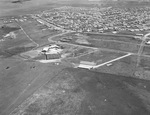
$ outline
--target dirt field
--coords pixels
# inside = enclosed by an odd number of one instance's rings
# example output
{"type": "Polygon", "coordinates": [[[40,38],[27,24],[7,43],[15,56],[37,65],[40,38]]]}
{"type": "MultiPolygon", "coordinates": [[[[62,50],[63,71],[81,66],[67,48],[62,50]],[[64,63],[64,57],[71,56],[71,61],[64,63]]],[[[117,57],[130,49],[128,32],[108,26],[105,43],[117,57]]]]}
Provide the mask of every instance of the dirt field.
{"type": "Polygon", "coordinates": [[[14,39],[6,38],[5,41],[0,42],[0,49],[1,47],[0,52],[0,57],[10,57],[14,55],[18,55],[20,53],[28,51],[34,48],[35,47],[37,46],[29,40],[25,34],[21,31],[17,31],[16,34],[16,38],[14,39]]]}
{"type": "MultiPolygon", "coordinates": [[[[95,39],[91,37],[92,36],[86,38],[87,42],[91,44],[88,45],[83,43],[84,44],[79,44],[75,41],[79,38],[75,37],[77,35],[72,34],[74,35],[70,34],[70,35],[68,34],[65,36],[70,37],[68,36],[72,37],[72,40],[68,41],[68,43],[82,45],[92,47],[101,48],[105,48],[113,50],[123,51],[128,52],[137,53],[140,45],[136,43],[129,42],[130,40],[130,38],[126,38],[127,41],[128,39],[128,42],[120,41],[119,40],[119,39],[114,38],[117,40],[112,40],[111,36],[107,37],[111,40],[107,40],[107,38],[104,39],[104,36],[99,36],[97,37],[102,37],[102,39],[97,38],[95,39]]],[[[52,40],[59,41],[62,36],[60,36],[58,37],[52,38],[52,40]]],[[[139,44],[141,42],[140,40],[139,44]]]]}
{"type": "Polygon", "coordinates": [[[94,71],[107,73],[111,74],[120,75],[128,77],[135,77],[134,73],[135,73],[136,70],[137,58],[136,56],[130,56],[126,57],[117,61],[110,63],[113,65],[109,66],[105,65],[101,67],[94,70],[94,71]]]}
{"type": "Polygon", "coordinates": [[[122,35],[122,37],[115,35],[117,36],[113,35],[115,36],[108,35],[104,35],[92,34],[87,34],[87,36],[91,39],[104,40],[115,40],[125,42],[138,44],[142,42],[141,41],[140,39],[135,39],[131,37],[123,37],[122,35]]]}
{"type": "Polygon", "coordinates": [[[4,24],[0,25],[0,38],[1,40],[3,38],[3,34],[4,36],[10,32],[15,31],[20,29],[19,26],[18,28],[16,24],[15,26],[12,22],[12,24],[2,25],[4,24]],[[13,26],[14,26],[14,27],[13,28],[13,26]]]}
{"type": "Polygon", "coordinates": [[[29,96],[35,91],[42,85],[44,84],[53,77],[54,77],[56,73],[60,70],[61,70],[61,66],[59,67],[52,66],[47,64],[41,65],[43,64],[32,62],[26,62],[26,61],[7,58],[0,61],[0,85],[1,83],[0,92],[0,114],[3,115],[7,115],[15,108],[19,105],[29,96]]]}
{"type": "Polygon", "coordinates": [[[48,38],[57,34],[61,33],[61,31],[55,30],[53,30],[49,28],[48,27],[41,24],[34,19],[30,19],[24,22],[19,22],[19,24],[29,36],[30,37],[31,37],[33,41],[34,41],[41,46],[42,45],[47,44],[48,42],[48,38]]]}
{"type": "Polygon", "coordinates": [[[43,114],[47,115],[49,114],[53,115],[57,114],[70,115],[142,115],[150,115],[149,104],[150,86],[149,81],[139,80],[131,78],[127,78],[122,76],[92,72],[86,70],[80,69],[75,69],[67,68],[60,72],[55,78],[50,81],[36,92],[14,111],[11,115],[16,115],[20,114],[24,115],[29,114],[43,114]]]}
{"type": "Polygon", "coordinates": [[[146,45],[145,47],[144,45],[143,54],[146,55],[150,55],[150,45],[146,45]]]}
{"type": "Polygon", "coordinates": [[[137,66],[137,56],[136,56],[130,55],[132,56],[129,56],[114,62],[113,61],[111,66],[107,66],[107,65],[101,67],[94,70],[92,71],[102,72],[111,74],[120,75],[128,77],[132,77],[141,79],[150,80],[150,62],[149,64],[150,57],[142,57],[141,55],[141,60],[139,64],[139,66],[137,66]]]}
{"type": "Polygon", "coordinates": [[[78,59],[83,61],[96,62],[98,64],[100,64],[111,60],[119,57],[125,55],[125,53],[119,53],[107,51],[103,51],[99,50],[101,51],[94,52],[90,54],[83,56],[82,56],[79,58],[78,59]]]}

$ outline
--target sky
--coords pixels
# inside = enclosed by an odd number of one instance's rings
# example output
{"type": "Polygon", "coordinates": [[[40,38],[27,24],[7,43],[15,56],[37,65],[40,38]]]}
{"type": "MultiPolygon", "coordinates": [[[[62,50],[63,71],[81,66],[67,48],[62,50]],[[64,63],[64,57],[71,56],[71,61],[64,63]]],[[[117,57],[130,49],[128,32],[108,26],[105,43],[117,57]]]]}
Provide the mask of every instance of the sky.
{"type": "MultiPolygon", "coordinates": [[[[55,2],[60,2],[60,3],[64,1],[71,1],[71,3],[87,3],[89,1],[101,1],[106,2],[104,1],[108,1],[110,0],[33,0],[25,2],[22,4],[19,3],[15,4],[10,2],[14,1],[16,0],[0,0],[0,16],[7,15],[12,11],[21,10],[27,10],[33,7],[38,7],[43,5],[44,6],[48,4],[48,3],[55,2]]],[[[121,0],[124,1],[129,1],[127,0],[121,0]]],[[[115,1],[116,0],[112,0],[110,1],[115,1]]],[[[140,0],[135,0],[138,1],[140,0]]]]}
{"type": "Polygon", "coordinates": [[[88,0],[33,0],[22,3],[24,4],[16,3],[11,3],[12,1],[16,1],[14,0],[0,0],[0,16],[7,15],[9,12],[17,10],[21,10],[25,9],[23,10],[28,10],[29,8],[42,6],[43,4],[43,6],[48,4],[49,3],[56,2],[60,2],[60,3],[64,1],[72,1],[72,3],[81,3],[81,1],[86,3],[88,0]]]}
{"type": "Polygon", "coordinates": [[[18,10],[23,9],[27,10],[29,8],[36,7],[46,4],[50,3],[52,0],[33,0],[22,3],[24,4],[16,3],[18,4],[12,3],[10,2],[15,0],[0,0],[0,16],[4,15],[14,10],[18,10]]]}

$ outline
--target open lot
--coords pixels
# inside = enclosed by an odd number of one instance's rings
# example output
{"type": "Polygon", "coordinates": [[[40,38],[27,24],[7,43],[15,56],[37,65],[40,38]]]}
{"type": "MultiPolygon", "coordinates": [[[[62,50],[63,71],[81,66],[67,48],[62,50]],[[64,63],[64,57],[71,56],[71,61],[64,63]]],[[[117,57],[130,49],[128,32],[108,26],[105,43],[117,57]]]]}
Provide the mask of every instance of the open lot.
{"type": "Polygon", "coordinates": [[[33,49],[33,48],[36,46],[32,44],[32,46],[27,46],[29,47],[23,46],[21,46],[9,49],[5,50],[0,50],[0,57],[2,58],[6,58],[18,55],[23,52],[26,52],[33,49]]]}
{"type": "MultiPolygon", "coordinates": [[[[83,34],[75,33],[69,33],[71,34],[62,35],[64,36],[59,36],[52,38],[53,41],[57,41],[64,42],[77,45],[85,46],[90,47],[94,47],[102,49],[106,49],[111,50],[129,53],[138,53],[139,48],[141,43],[141,40],[137,39],[135,39],[128,37],[122,37],[118,38],[114,36],[103,35],[93,34],[88,36],[83,34]],[[123,39],[125,41],[120,41],[123,39]],[[63,40],[64,39],[66,40],[63,40]]],[[[149,45],[145,45],[143,51],[143,55],[150,55],[149,50],[150,50],[150,46],[149,45]]]]}
{"type": "Polygon", "coordinates": [[[8,59],[4,59],[0,60],[0,87],[0,114],[3,115],[7,115],[15,108],[19,105],[35,91],[41,86],[51,79],[51,78],[55,76],[55,74],[63,67],[57,67],[53,65],[53,66],[47,64],[43,64],[34,62],[22,61],[23,60],[14,59],[6,58],[8,59]]]}
{"type": "Polygon", "coordinates": [[[38,22],[34,19],[29,19],[26,21],[22,22],[18,22],[18,23],[24,30],[29,36],[31,39],[41,46],[42,45],[47,44],[48,40],[48,38],[57,34],[61,33],[62,32],[58,30],[54,30],[53,28],[46,27],[48,26],[42,24],[38,22]]]}
{"type": "Polygon", "coordinates": [[[3,33],[4,35],[2,36],[5,36],[6,35],[10,32],[14,32],[13,33],[14,38],[11,37],[11,34],[10,36],[8,35],[9,36],[4,38],[5,37],[3,37],[4,40],[5,41],[1,41],[0,44],[0,57],[9,57],[20,54],[20,53],[28,51],[34,48],[36,45],[37,44],[33,43],[32,42],[25,34],[16,23],[12,23],[8,24],[7,23],[7,27],[9,25],[10,27],[11,28],[5,27],[3,28],[6,28],[2,30],[4,31],[3,33]]]}
{"type": "Polygon", "coordinates": [[[132,55],[127,57],[126,57],[122,59],[115,61],[111,63],[111,66],[107,66],[107,65],[102,66],[99,68],[92,70],[94,71],[108,73],[118,75],[122,75],[128,77],[132,77],[141,79],[150,80],[150,62],[149,64],[150,57],[145,57],[141,56],[141,60],[140,61],[139,66],[137,66],[137,56],[132,55]]]}
{"type": "Polygon", "coordinates": [[[139,49],[139,45],[135,44],[124,43],[120,43],[113,41],[104,41],[100,40],[102,41],[96,40],[88,40],[91,44],[92,47],[103,48],[105,48],[115,50],[128,52],[137,53],[139,49]]]}
{"type": "Polygon", "coordinates": [[[95,69],[93,71],[108,73],[118,75],[122,75],[128,77],[137,77],[137,78],[139,77],[134,75],[134,74],[136,70],[137,66],[136,68],[137,62],[137,56],[135,56],[131,55],[131,56],[126,57],[122,59],[112,62],[110,66],[105,65],[95,69]]]}
{"type": "Polygon", "coordinates": [[[0,42],[0,49],[1,47],[0,52],[0,56],[3,57],[10,57],[14,55],[16,55],[20,53],[28,51],[34,48],[35,46],[36,48],[36,44],[32,43],[23,32],[24,31],[18,30],[20,31],[15,31],[16,37],[17,38],[12,39],[14,38],[5,38],[5,41],[0,42]]]}
{"type": "Polygon", "coordinates": [[[121,56],[125,55],[125,53],[119,53],[107,51],[100,51],[102,50],[95,52],[82,56],[79,58],[77,58],[81,61],[84,61],[95,62],[97,65],[108,61],[112,60],[121,56]]]}
{"type": "MultiPolygon", "coordinates": [[[[21,60],[21,58],[14,57],[14,55],[17,55],[23,52],[25,52],[31,50],[36,47],[36,44],[31,41],[28,37],[23,31],[22,29],[16,30],[17,29],[13,30],[15,34],[16,35],[14,39],[7,37],[4,41],[0,42],[0,49],[1,47],[0,54],[0,58],[1,56],[0,63],[0,110],[0,114],[3,115],[7,115],[14,109],[19,105],[29,96],[41,86],[54,76],[54,73],[57,73],[57,71],[61,70],[61,67],[50,67],[50,65],[42,65],[41,63],[29,61],[21,60]]],[[[11,31],[11,29],[4,33],[6,34],[11,31]]],[[[17,27],[20,25],[16,25],[17,27]]],[[[46,32],[49,33],[50,31],[46,32]]],[[[45,34],[46,33],[42,34],[45,35],[45,34]]]]}
{"type": "Polygon", "coordinates": [[[146,55],[150,55],[150,45],[145,45],[143,49],[143,54],[146,55]]]}
{"type": "MultiPolygon", "coordinates": [[[[127,42],[118,42],[119,40],[114,41],[114,40],[109,41],[111,40],[98,39],[94,39],[93,37],[93,39],[86,36],[85,38],[84,37],[82,38],[80,36],[80,38],[75,35],[71,35],[71,36],[67,34],[66,36],[68,37],[71,37],[72,39],[68,41],[67,42],[71,44],[75,44],[85,46],[100,48],[103,48],[112,50],[116,50],[124,52],[128,52],[137,53],[139,49],[140,44],[127,42]],[[84,40],[84,41],[77,42],[77,40],[79,41],[79,39],[85,39],[84,40]],[[86,40],[87,43],[85,43],[85,40],[86,40]],[[88,42],[90,44],[87,44],[88,42]]],[[[52,40],[57,41],[61,41],[61,39],[65,37],[64,34],[62,37],[60,36],[52,38],[52,40]]],[[[127,39],[128,41],[128,38],[127,39]]]]}
{"type": "Polygon", "coordinates": [[[120,41],[116,39],[117,41],[101,39],[92,39],[92,37],[88,38],[90,37],[86,36],[81,38],[81,34],[79,38],[78,35],[78,34],[73,33],[69,34],[54,38],[51,39],[53,40],[60,41],[60,39],[69,37],[69,41],[62,42],[65,44],[65,43],[79,46],[83,46],[91,48],[94,47],[99,48],[100,51],[98,52],[93,52],[93,53],[82,56],[75,60],[70,60],[74,62],[79,63],[81,59],[81,61],[85,61],[94,62],[98,61],[99,65],[103,65],[99,67],[94,69],[93,71],[108,73],[117,75],[121,75],[129,77],[133,77],[143,79],[150,80],[150,74],[149,67],[150,69],[149,60],[150,59],[149,54],[150,47],[149,45],[145,45],[143,49],[142,55],[144,55],[145,56],[141,56],[141,60],[139,66],[137,66],[137,57],[140,44],[139,44],[135,42],[130,42],[129,43],[130,39],[127,39],[127,41],[120,41]],[[126,55],[128,56],[126,58],[126,56],[120,59],[120,58],[119,57],[123,56],[126,55]],[[82,39],[81,41],[77,43],[77,39],[79,41],[78,39],[82,39]],[[119,58],[119,59],[111,62],[112,61],[110,60],[117,59],[118,58],[119,58]],[[127,55],[129,53],[130,54],[131,52],[131,55],[128,55],[127,55]],[[107,62],[110,62],[110,63],[107,64],[107,62]],[[86,44],[89,43],[91,44],[86,44]],[[133,56],[132,54],[133,52],[133,56]]]}
{"type": "Polygon", "coordinates": [[[129,78],[122,76],[93,72],[87,70],[81,69],[66,68],[61,71],[56,77],[51,80],[37,91],[25,101],[16,109],[15,109],[11,115],[26,114],[54,114],[77,115],[111,115],[112,113],[115,115],[139,115],[143,114],[145,115],[149,115],[149,108],[148,110],[150,99],[149,101],[150,87],[149,81],[135,79],[133,78],[129,78]]]}
{"type": "Polygon", "coordinates": [[[9,33],[10,32],[15,31],[20,29],[20,27],[19,27],[13,23],[10,23],[5,25],[1,24],[3,25],[0,24],[0,39],[3,39],[3,36],[9,33]]]}
{"type": "Polygon", "coordinates": [[[134,37],[128,37],[121,35],[123,36],[119,35],[121,36],[117,35],[111,35],[107,34],[109,35],[105,34],[107,35],[101,34],[87,34],[87,36],[91,39],[105,40],[113,40],[125,42],[132,43],[137,43],[135,44],[141,43],[141,40],[139,39],[134,39],[134,37]]]}
{"type": "Polygon", "coordinates": [[[107,41],[111,40],[121,42],[133,43],[137,44],[141,43],[140,36],[139,38],[135,38],[133,37],[137,35],[135,35],[131,36],[133,35],[123,34],[111,34],[113,33],[108,34],[102,33],[103,34],[99,33],[70,33],[72,34],[68,34],[68,36],[71,35],[69,36],[76,37],[80,36],[80,35],[89,39],[104,40],[109,40],[107,41]]]}

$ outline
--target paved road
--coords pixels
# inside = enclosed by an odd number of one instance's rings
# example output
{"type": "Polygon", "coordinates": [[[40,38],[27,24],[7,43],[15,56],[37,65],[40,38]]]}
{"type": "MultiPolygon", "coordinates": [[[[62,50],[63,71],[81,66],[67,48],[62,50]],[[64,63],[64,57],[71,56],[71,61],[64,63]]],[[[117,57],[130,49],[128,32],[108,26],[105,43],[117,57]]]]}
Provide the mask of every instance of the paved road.
{"type": "MultiPolygon", "coordinates": [[[[97,51],[97,49],[108,51],[120,53],[125,53],[128,55],[125,55],[125,57],[129,55],[134,55],[139,56],[139,52],[141,52],[141,48],[142,50],[143,48],[145,44],[144,45],[145,41],[144,43],[145,40],[143,40],[140,45],[139,51],[138,53],[133,53],[124,51],[111,49],[105,48],[98,48],[86,46],[75,44],[61,42],[57,42],[63,44],[72,45],[76,47],[93,48],[91,49],[95,50],[93,52],[97,51]]],[[[38,18],[39,20],[39,18],[48,26],[52,26],[59,29],[63,31],[67,31],[66,32],[52,36],[53,37],[48,38],[48,41],[52,42],[56,42],[57,41],[53,41],[52,38],[63,35],[67,34],[72,32],[73,31],[65,30],[59,27],[49,23],[49,22],[41,17],[35,17],[36,19],[38,18]]],[[[122,35],[114,34],[116,35],[112,34],[98,33],[90,33],[93,34],[104,35],[108,35],[109,37],[109,35],[113,36],[122,37],[135,37],[132,35],[122,35]]],[[[122,43],[130,44],[134,44],[135,43],[130,43],[121,41],[111,40],[103,40],[105,41],[109,41],[113,42],[111,41],[115,42],[122,43]]],[[[150,57],[149,55],[141,55],[145,57],[150,57]]],[[[150,34],[150,33],[148,34],[146,34],[145,37],[147,38],[150,34]]],[[[114,60],[120,59],[122,57],[115,59],[114,60]]],[[[84,55],[86,55],[85,53],[84,55]]],[[[123,57],[124,59],[124,56],[123,57]]]]}
{"type": "Polygon", "coordinates": [[[132,55],[133,54],[129,53],[125,55],[111,60],[101,64],[94,66],[93,69],[95,69],[105,65],[116,61],[124,58],[132,55]]]}
{"type": "MultiPolygon", "coordinates": [[[[128,53],[126,54],[131,53],[133,55],[134,55],[138,56],[139,54],[138,53],[134,53],[125,51],[117,50],[105,48],[101,48],[86,46],[80,45],[71,43],[56,41],[52,40],[52,38],[63,35],[70,33],[72,32],[68,31],[67,32],[56,35],[49,38],[48,37],[48,41],[53,42],[57,42],[57,43],[71,45],[77,47],[90,48],[94,50],[98,50],[97,49],[101,50],[114,52],[123,53],[128,53]]],[[[141,56],[146,57],[150,57],[150,55],[144,55],[144,54],[141,56]]],[[[148,37],[150,34],[150,33],[145,35],[147,36],[145,37],[148,37]]],[[[144,44],[144,46],[145,46],[145,45],[144,44]]]]}
{"type": "MultiPolygon", "coordinates": [[[[90,48],[94,50],[98,50],[96,49],[107,51],[121,53],[128,53],[126,54],[131,53],[132,55],[136,55],[137,57],[138,53],[134,53],[125,51],[117,50],[105,48],[100,48],[94,47],[86,46],[75,44],[64,42],[59,42],[61,41],[57,42],[58,43],[62,44],[71,45],[77,47],[90,48]]],[[[50,37],[49,39],[48,37],[48,41],[52,42],[56,42],[57,41],[53,41],[51,38],[53,37],[50,37]]],[[[145,57],[150,57],[150,55],[141,55],[145,57]]]]}
{"type": "Polygon", "coordinates": [[[116,61],[124,58],[132,55],[130,52],[129,54],[127,54],[125,55],[111,60],[98,65],[89,65],[79,64],[79,66],[76,66],[75,64],[75,68],[79,67],[80,68],[93,69],[95,69],[108,64],[116,61]]]}

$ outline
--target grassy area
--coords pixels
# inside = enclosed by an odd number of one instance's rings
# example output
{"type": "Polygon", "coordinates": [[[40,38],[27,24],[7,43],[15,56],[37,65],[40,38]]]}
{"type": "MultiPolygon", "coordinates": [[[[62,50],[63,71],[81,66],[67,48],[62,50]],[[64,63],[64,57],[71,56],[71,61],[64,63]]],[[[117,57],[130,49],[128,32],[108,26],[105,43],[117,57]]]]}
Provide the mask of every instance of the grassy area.
{"type": "Polygon", "coordinates": [[[94,71],[106,73],[118,75],[122,75],[128,77],[138,78],[141,79],[150,80],[150,62],[149,64],[150,60],[149,62],[150,58],[149,57],[145,57],[141,56],[141,60],[139,64],[139,66],[137,66],[137,56],[136,56],[130,55],[132,56],[129,56],[114,62],[113,61],[111,66],[108,66],[106,65],[96,69],[94,71]]]}
{"type": "MultiPolygon", "coordinates": [[[[74,35],[70,34],[72,35],[65,35],[65,36],[70,37],[71,37],[73,38],[69,41],[67,42],[69,43],[81,45],[92,47],[103,48],[105,48],[113,50],[125,51],[128,52],[137,53],[140,45],[138,44],[137,44],[137,40],[133,40],[136,41],[136,42],[132,43],[132,40],[130,38],[126,38],[127,40],[126,42],[122,42],[118,39],[116,38],[118,37],[114,37],[114,39],[113,39],[109,36],[110,37],[106,36],[106,39],[104,36],[96,35],[95,34],[92,36],[86,36],[86,41],[91,44],[79,44],[75,41],[80,38],[78,37],[77,36],[73,34],[74,35]],[[96,36],[97,36],[97,38],[93,37],[96,36]],[[117,42],[118,41],[120,42],[117,42]]],[[[64,37],[64,34],[63,36],[56,37],[51,40],[58,41],[62,38],[64,37]]],[[[141,42],[139,39],[139,43],[141,42]]]]}
{"type": "Polygon", "coordinates": [[[143,54],[146,55],[150,55],[150,46],[149,45],[145,45],[147,46],[144,46],[143,50],[143,54]]]}
{"type": "MultiPolygon", "coordinates": [[[[0,57],[7,57],[7,58],[12,56],[20,54],[20,53],[28,51],[34,48],[35,47],[36,47],[34,43],[33,44],[31,40],[30,42],[30,40],[25,34],[22,30],[18,30],[21,29],[14,23],[10,23],[8,28],[7,26],[5,27],[3,27],[3,31],[5,32],[2,32],[6,34],[12,31],[16,31],[14,32],[15,34],[15,38],[12,38],[8,37],[4,39],[5,40],[1,42],[0,45],[0,57]]],[[[1,36],[3,35],[1,32],[1,36]]]]}
{"type": "MultiPolygon", "coordinates": [[[[36,76],[30,75],[29,73],[31,72],[30,67],[31,65],[32,67],[32,63],[28,63],[28,64],[24,62],[20,62],[19,60],[3,59],[2,61],[1,59],[1,66],[3,66],[2,70],[1,68],[0,77],[1,90],[0,97],[0,113],[3,114],[2,112],[10,105],[25,88],[36,76]],[[6,70],[7,69],[4,69],[8,67],[10,67],[10,69],[6,70]],[[11,63],[9,62],[12,61],[11,63]]],[[[35,72],[34,74],[36,74],[35,72]]]]}
{"type": "Polygon", "coordinates": [[[61,71],[61,67],[58,67],[52,66],[48,64],[44,64],[33,62],[30,61],[30,62],[25,61],[13,60],[11,58],[7,58],[0,61],[0,85],[1,83],[0,92],[0,114],[4,115],[8,115],[12,110],[18,106],[34,92],[42,85],[46,83],[48,81],[53,77],[55,76],[55,72],[56,74],[60,69],[61,71]],[[31,84],[30,86],[28,85],[31,84]]]}
{"type": "Polygon", "coordinates": [[[122,37],[124,36],[120,37],[122,36],[112,35],[106,35],[92,34],[88,34],[86,35],[90,38],[88,39],[93,39],[102,40],[100,39],[105,40],[113,40],[126,42],[138,44],[139,43],[141,43],[141,40],[139,39],[135,39],[131,37],[122,37]]]}
{"type": "Polygon", "coordinates": [[[135,74],[136,68],[136,63],[137,59],[136,56],[130,56],[126,57],[117,61],[111,63],[113,64],[110,66],[105,65],[101,67],[94,70],[94,71],[106,73],[117,75],[121,75],[127,77],[135,77],[134,72],[135,74]]]}
{"type": "Polygon", "coordinates": [[[149,81],[139,80],[131,78],[127,78],[122,76],[118,76],[110,74],[108,74],[93,72],[82,69],[65,68],[58,75],[42,87],[31,96],[18,107],[11,115],[16,115],[25,113],[26,114],[49,114],[82,115],[99,115],[97,114],[106,115],[114,114],[117,115],[123,115],[134,114],[138,115],[142,114],[147,115],[149,114],[148,106],[150,101],[148,97],[150,93],[150,86],[149,81]]]}
{"type": "Polygon", "coordinates": [[[35,46],[27,47],[21,46],[23,47],[15,47],[11,49],[4,50],[0,50],[0,57],[5,58],[11,57],[15,55],[17,55],[21,53],[26,52],[33,49],[35,46]]]}
{"type": "Polygon", "coordinates": [[[41,24],[35,20],[34,19],[30,19],[27,21],[18,23],[23,27],[23,28],[27,34],[31,37],[31,39],[40,45],[43,45],[48,43],[48,38],[59,33],[61,33],[61,31],[55,30],[52,29],[47,27],[47,26],[41,24]]]}
{"type": "Polygon", "coordinates": [[[111,60],[121,56],[125,55],[125,53],[119,53],[107,51],[96,51],[98,52],[94,52],[84,56],[80,57],[79,60],[83,61],[96,62],[98,64],[100,64],[111,60]]]}
{"type": "Polygon", "coordinates": [[[118,43],[114,41],[106,41],[92,40],[88,40],[91,44],[93,47],[102,48],[114,49],[115,50],[124,51],[128,52],[137,53],[139,48],[139,45],[135,44],[122,43],[118,43]]]}
{"type": "Polygon", "coordinates": [[[5,25],[4,25],[0,27],[0,39],[3,39],[3,35],[5,35],[13,31],[19,30],[21,28],[17,27],[13,27],[5,25]]]}
{"type": "Polygon", "coordinates": [[[31,42],[23,32],[24,31],[16,31],[15,34],[16,34],[16,38],[14,39],[10,39],[6,38],[5,41],[1,42],[0,45],[1,49],[6,49],[14,47],[21,46],[31,43],[31,42]]]}

